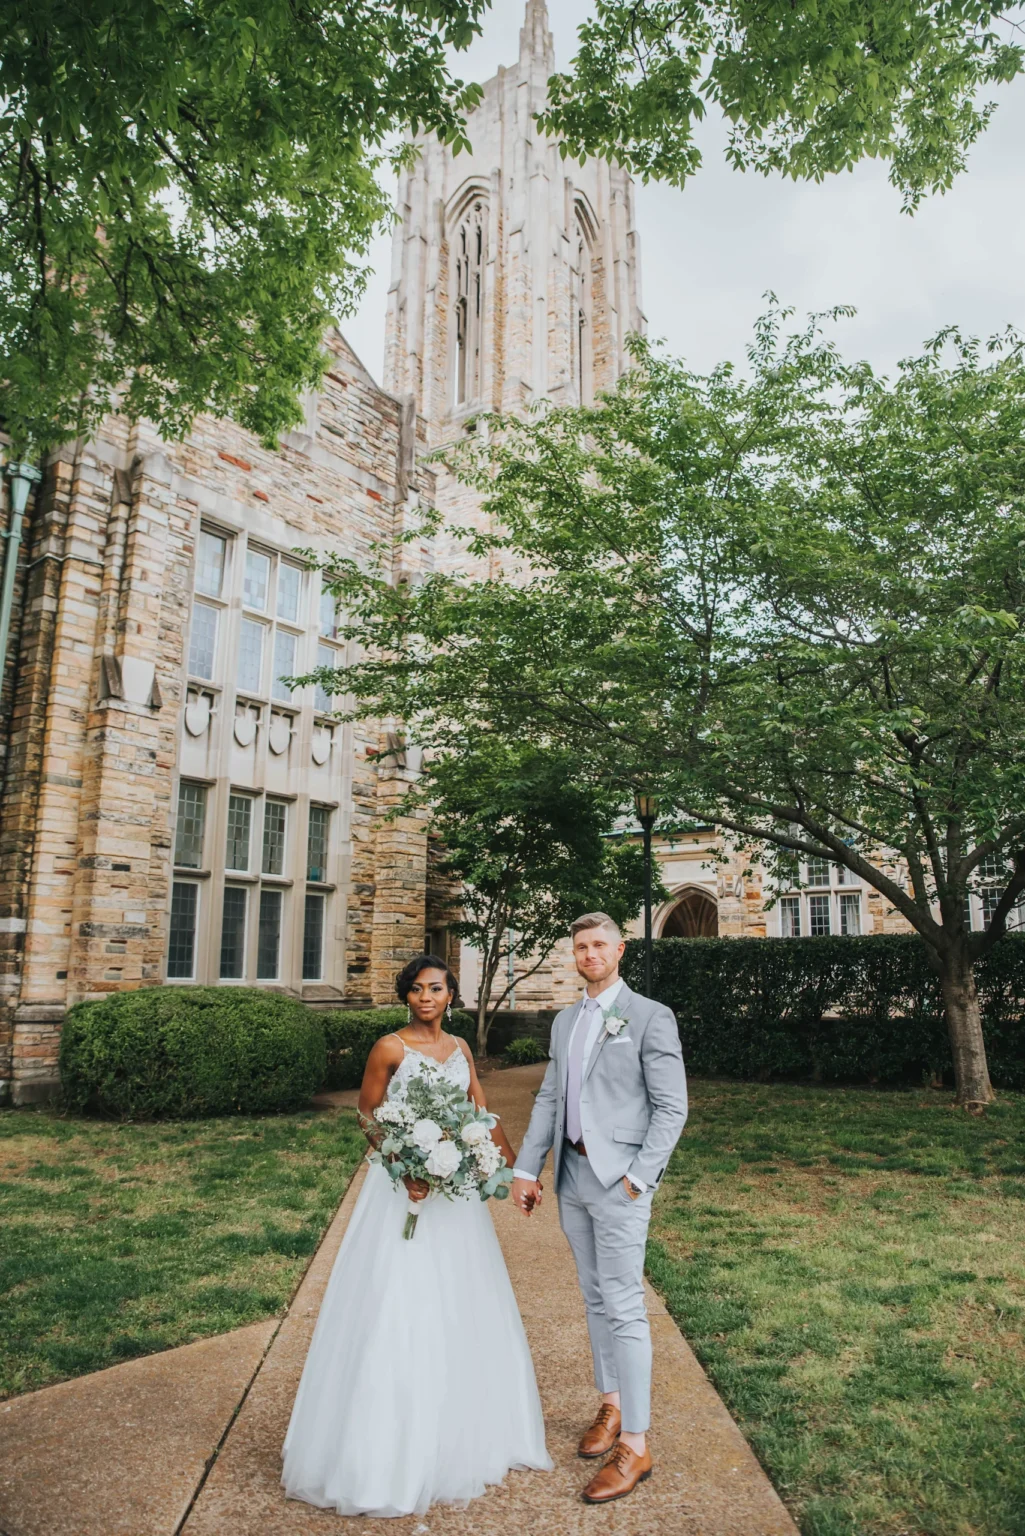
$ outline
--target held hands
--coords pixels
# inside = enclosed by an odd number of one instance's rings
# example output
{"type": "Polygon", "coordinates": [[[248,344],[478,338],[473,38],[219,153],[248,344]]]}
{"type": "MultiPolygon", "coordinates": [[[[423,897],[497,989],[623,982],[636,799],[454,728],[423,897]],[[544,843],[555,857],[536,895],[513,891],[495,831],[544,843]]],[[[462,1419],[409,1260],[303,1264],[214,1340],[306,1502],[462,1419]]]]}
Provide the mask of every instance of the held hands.
{"type": "Polygon", "coordinates": [[[535,1208],[541,1205],[543,1187],[539,1180],[530,1180],[514,1178],[511,1189],[511,1197],[513,1202],[525,1215],[530,1216],[535,1208]]]}
{"type": "Polygon", "coordinates": [[[409,1199],[414,1202],[422,1201],[430,1192],[430,1186],[426,1181],[415,1179],[409,1176],[404,1176],[403,1182],[408,1194],[409,1199]]]}

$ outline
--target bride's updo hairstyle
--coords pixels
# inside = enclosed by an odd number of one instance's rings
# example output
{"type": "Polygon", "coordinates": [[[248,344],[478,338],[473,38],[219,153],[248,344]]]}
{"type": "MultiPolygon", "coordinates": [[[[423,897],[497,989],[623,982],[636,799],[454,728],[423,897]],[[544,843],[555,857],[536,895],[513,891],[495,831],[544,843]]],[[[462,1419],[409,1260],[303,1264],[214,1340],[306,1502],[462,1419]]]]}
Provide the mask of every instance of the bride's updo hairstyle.
{"type": "Polygon", "coordinates": [[[454,1002],[458,995],[458,980],[443,960],[436,956],[424,953],[414,958],[400,971],[396,979],[396,992],[402,1003],[408,1003],[409,992],[420,974],[424,971],[430,969],[442,971],[445,975],[447,988],[451,993],[454,1002]]]}

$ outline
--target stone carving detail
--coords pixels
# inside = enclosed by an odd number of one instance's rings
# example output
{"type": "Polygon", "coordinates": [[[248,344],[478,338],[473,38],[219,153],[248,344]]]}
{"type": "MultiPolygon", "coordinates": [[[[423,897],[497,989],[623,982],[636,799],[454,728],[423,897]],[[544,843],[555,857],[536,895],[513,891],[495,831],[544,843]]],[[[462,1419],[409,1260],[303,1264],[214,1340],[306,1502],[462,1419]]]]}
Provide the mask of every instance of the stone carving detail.
{"type": "Polygon", "coordinates": [[[208,693],[194,689],[189,689],[184,715],[185,728],[189,735],[197,738],[203,736],[209,728],[213,710],[213,697],[208,693]]]}
{"type": "Polygon", "coordinates": [[[254,706],[239,700],[236,704],[236,711],[233,729],[234,738],[237,744],[244,749],[249,748],[255,741],[259,725],[261,712],[258,706],[254,706]]]}
{"type": "Polygon", "coordinates": [[[270,750],[274,755],[279,756],[287,752],[289,748],[292,734],[292,718],[284,714],[272,713],[268,737],[268,743],[270,750]]]}
{"type": "Polygon", "coordinates": [[[313,736],[311,750],[312,759],[317,766],[325,766],[330,756],[334,742],[334,728],[318,722],[315,726],[313,736]]]}

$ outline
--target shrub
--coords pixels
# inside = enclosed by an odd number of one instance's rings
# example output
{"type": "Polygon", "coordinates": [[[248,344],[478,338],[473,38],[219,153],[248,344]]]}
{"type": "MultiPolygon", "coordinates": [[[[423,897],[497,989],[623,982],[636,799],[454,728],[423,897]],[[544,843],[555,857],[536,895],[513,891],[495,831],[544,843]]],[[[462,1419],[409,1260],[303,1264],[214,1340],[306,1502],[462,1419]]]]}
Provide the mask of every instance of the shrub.
{"type": "Polygon", "coordinates": [[[532,1037],[520,1037],[509,1042],[505,1049],[504,1055],[512,1064],[520,1066],[534,1064],[547,1059],[548,1053],[541,1041],[532,1037]]]}
{"type": "MultiPolygon", "coordinates": [[[[368,1057],[375,1043],[384,1035],[402,1028],[408,1020],[405,1005],[358,1010],[338,1009],[320,1015],[324,1026],[327,1054],[325,1086],[330,1089],[354,1089],[360,1086],[368,1057]]],[[[473,1047],[475,1039],[475,1019],[463,1010],[454,1009],[451,1022],[444,1025],[447,1031],[464,1039],[473,1047]]]]}
{"type": "Polygon", "coordinates": [[[325,1061],[324,1031],[320,1020],[297,999],[255,988],[157,986],[74,1005],[63,1024],[60,1051],[60,1075],[65,1102],[72,1110],[132,1118],[192,1117],[286,1110],[304,1105],[323,1081],[325,1061]]]}
{"type": "MultiPolygon", "coordinates": [[[[749,1078],[775,1075],[829,1080],[896,1081],[952,1074],[951,1061],[938,980],[923,942],[914,934],[857,937],[833,936],[793,939],[662,939],[653,944],[653,993],[676,1012],[688,1066],[698,1073],[749,1078]]],[[[977,963],[976,974],[991,1074],[995,1083],[1005,1088],[1025,1088],[1025,934],[1004,937],[977,963]]],[[[631,940],[621,968],[630,986],[643,986],[643,943],[631,940]]]]}

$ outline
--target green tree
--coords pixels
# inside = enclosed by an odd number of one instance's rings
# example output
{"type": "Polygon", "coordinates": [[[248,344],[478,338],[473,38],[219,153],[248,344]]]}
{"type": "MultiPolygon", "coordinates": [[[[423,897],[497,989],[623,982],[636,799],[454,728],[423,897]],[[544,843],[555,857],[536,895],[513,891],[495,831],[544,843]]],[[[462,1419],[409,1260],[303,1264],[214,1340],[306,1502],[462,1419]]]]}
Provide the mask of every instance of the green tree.
{"type": "Polygon", "coordinates": [[[431,808],[431,826],[444,849],[444,872],[459,885],[460,917],[449,929],[479,950],[481,970],[477,1004],[477,1051],[485,1055],[493,1019],[515,985],[541,969],[575,917],[588,910],[602,909],[622,924],[636,916],[643,897],[643,860],[638,845],[609,837],[620,805],[616,795],[580,781],[568,753],[506,744],[469,733],[465,744],[429,762],[416,795],[431,808]]]}
{"type": "Polygon", "coordinates": [[[1021,343],[1010,336],[990,351],[948,333],[886,381],[864,364],[846,366],[815,326],[788,338],[776,311],[760,324],[744,378],[725,365],[706,378],[644,350],[637,370],[595,410],[553,410],[525,421],[507,420],[462,453],[459,473],[482,490],[504,547],[532,574],[522,583],[434,578],[415,591],[348,574],[355,626],[372,653],[345,681],[372,707],[401,714],[428,745],[460,720],[505,739],[549,741],[569,754],[581,779],[648,783],[666,808],[712,823],[763,859],[769,884],[786,887],[800,861],[822,857],[855,872],[919,933],[942,982],[959,1102],[977,1104],[992,1098],[973,973],[976,960],[1000,938],[1025,891],[1025,371],[1021,343]],[[990,923],[980,932],[966,921],[966,898],[984,891],[990,923]]]}
{"type": "MultiPolygon", "coordinates": [[[[433,130],[455,147],[467,144],[467,116],[481,92],[451,77],[445,49],[466,47],[490,0],[355,0],[347,6],[274,0],[96,0],[87,7],[64,0],[9,0],[0,19],[0,369],[3,419],[16,455],[36,453],[92,428],[114,403],[131,417],[148,416],[168,438],[183,435],[198,412],[231,415],[268,441],[301,419],[300,393],[320,380],[324,325],[351,310],[365,278],[359,261],[388,211],[375,170],[413,153],[410,142],[386,150],[396,130],[433,130]]],[[[842,0],[756,10],[733,3],[605,0],[585,27],[572,73],[554,77],[545,125],[565,140],[565,153],[610,155],[639,174],[682,184],[700,162],[692,131],[710,99],[734,122],[729,154],[735,165],[817,179],[868,156],[887,157],[908,205],[952,181],[991,113],[979,90],[1018,74],[1023,60],[1004,6],[956,0],[842,0]]]]}
{"type": "Polygon", "coordinates": [[[580,49],[571,72],[553,78],[545,124],[565,141],[566,153],[612,157],[643,178],[654,176],[681,186],[701,163],[693,132],[710,102],[719,106],[732,125],[727,157],[737,167],[819,180],[869,157],[891,161],[891,180],[912,208],[926,192],[948,188],[994,108],[979,93],[1020,73],[1023,59],[1013,5],[975,0],[798,0],[788,5],[752,5],[746,0],[597,0],[595,19],[580,27],[580,49]]]}
{"type": "Polygon", "coordinates": [[[351,308],[363,285],[359,259],[389,210],[374,173],[389,157],[383,143],[397,128],[434,128],[447,142],[463,143],[463,112],[479,97],[449,76],[444,49],[469,43],[488,0],[359,0],[347,5],[282,0],[98,0],[8,0],[0,22],[0,252],[2,413],[16,453],[40,452],[93,426],[115,402],[131,416],[149,416],[169,438],[182,435],[200,410],[231,415],[269,441],[300,419],[298,396],[321,378],[324,325],[351,308]]]}

